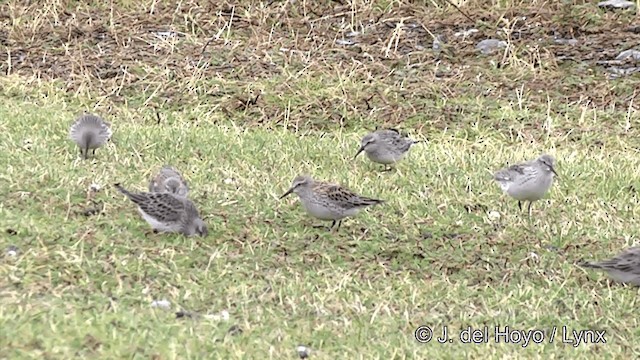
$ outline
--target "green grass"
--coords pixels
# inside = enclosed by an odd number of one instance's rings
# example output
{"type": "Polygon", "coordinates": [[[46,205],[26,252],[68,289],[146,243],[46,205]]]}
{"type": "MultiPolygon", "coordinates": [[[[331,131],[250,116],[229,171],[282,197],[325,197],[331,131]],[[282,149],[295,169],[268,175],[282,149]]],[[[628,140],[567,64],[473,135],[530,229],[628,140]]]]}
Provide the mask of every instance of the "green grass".
{"type": "Polygon", "coordinates": [[[296,344],[311,346],[313,358],[410,358],[475,356],[480,357],[577,357],[638,355],[637,289],[608,283],[600,274],[585,272],[573,264],[583,258],[604,258],[633,243],[637,233],[638,196],[627,187],[638,183],[640,161],[626,136],[604,135],[605,148],[592,148],[586,141],[568,142],[564,136],[549,135],[544,141],[510,140],[482,124],[453,133],[430,133],[428,143],[417,145],[395,173],[381,173],[363,157],[352,162],[363,129],[328,134],[216,125],[203,120],[196,124],[177,118],[171,127],[144,123],[135,112],[113,119],[114,140],[91,161],[78,160],[77,148],[66,138],[68,126],[75,113],[54,100],[37,103],[5,97],[0,108],[3,138],[0,142],[2,172],[0,230],[14,229],[17,235],[2,234],[0,248],[16,245],[21,249],[17,257],[4,256],[1,265],[0,347],[7,358],[135,357],[180,358],[294,358],[296,344]],[[144,235],[148,228],[131,203],[112,188],[114,181],[133,189],[145,190],[150,175],[166,162],[179,166],[192,186],[192,196],[209,224],[210,236],[205,239],[168,235],[144,235]],[[320,179],[336,181],[356,191],[389,201],[345,222],[337,235],[310,226],[319,223],[305,214],[294,197],[277,200],[298,173],[310,173],[320,179]],[[571,347],[557,338],[554,344],[532,344],[525,348],[512,344],[417,344],[412,333],[418,325],[447,326],[454,335],[463,327],[504,326],[521,329],[606,329],[607,344],[571,347]],[[532,221],[517,211],[516,203],[502,195],[487,172],[513,161],[531,158],[545,150],[557,156],[560,178],[546,199],[535,204],[532,221]],[[151,308],[150,302],[166,298],[174,307],[211,315],[227,309],[231,315],[227,322],[208,319],[176,319],[173,312],[151,308]],[[104,212],[91,218],[75,213],[87,207],[86,192],[91,183],[103,185],[95,200],[104,203],[104,212]],[[240,335],[226,335],[233,324],[244,330],[240,335]],[[490,220],[488,211],[500,212],[500,220],[490,220]]]}

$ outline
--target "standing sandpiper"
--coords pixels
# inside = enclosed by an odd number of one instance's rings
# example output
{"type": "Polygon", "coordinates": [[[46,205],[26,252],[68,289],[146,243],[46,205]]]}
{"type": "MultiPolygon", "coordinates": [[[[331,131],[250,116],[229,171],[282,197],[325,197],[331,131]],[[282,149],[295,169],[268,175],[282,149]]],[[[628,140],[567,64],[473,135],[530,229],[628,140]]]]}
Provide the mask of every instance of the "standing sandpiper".
{"type": "Polygon", "coordinates": [[[543,154],[537,159],[513,165],[507,168],[501,169],[494,174],[494,179],[500,186],[503,191],[518,201],[519,210],[522,210],[522,201],[529,201],[528,214],[531,215],[531,210],[532,202],[543,198],[553,184],[554,176],[558,176],[555,170],[555,160],[551,155],[543,154]]]}
{"type": "Polygon", "coordinates": [[[86,114],[77,118],[75,122],[71,126],[69,130],[69,137],[79,146],[81,154],[86,160],[89,155],[89,150],[93,150],[91,154],[95,156],[95,150],[105,144],[112,137],[112,132],[110,128],[110,124],[99,117],[94,115],[86,114]]]}
{"type": "Polygon", "coordinates": [[[342,220],[347,217],[356,215],[363,208],[384,202],[384,200],[369,198],[358,195],[340,185],[317,181],[306,175],[300,175],[293,180],[292,185],[289,190],[280,197],[281,199],[292,193],[298,195],[304,209],[312,216],[321,220],[332,221],[331,230],[337,224],[336,231],[339,230],[342,220]]]}
{"type": "Polygon", "coordinates": [[[390,171],[393,165],[405,157],[412,145],[421,142],[416,141],[404,136],[398,131],[394,129],[382,129],[366,134],[361,140],[361,145],[354,158],[355,159],[360,153],[364,151],[369,159],[374,162],[382,164],[386,167],[382,171],[390,171]]]}

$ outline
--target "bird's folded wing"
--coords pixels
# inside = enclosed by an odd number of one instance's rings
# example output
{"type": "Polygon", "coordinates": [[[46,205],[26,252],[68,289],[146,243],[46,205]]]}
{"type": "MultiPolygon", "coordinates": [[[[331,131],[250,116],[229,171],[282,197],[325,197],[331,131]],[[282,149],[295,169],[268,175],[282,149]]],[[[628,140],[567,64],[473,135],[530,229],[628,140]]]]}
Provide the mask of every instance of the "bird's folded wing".
{"type": "Polygon", "coordinates": [[[326,194],[330,201],[342,208],[348,209],[356,207],[369,206],[381,202],[380,200],[372,199],[360,196],[349,190],[343,187],[336,185],[329,185],[326,190],[326,194]]]}
{"type": "Polygon", "coordinates": [[[141,209],[150,216],[151,216],[161,221],[172,222],[177,221],[181,218],[185,211],[185,207],[184,202],[168,193],[152,193],[146,197],[145,201],[138,203],[141,209]]]}

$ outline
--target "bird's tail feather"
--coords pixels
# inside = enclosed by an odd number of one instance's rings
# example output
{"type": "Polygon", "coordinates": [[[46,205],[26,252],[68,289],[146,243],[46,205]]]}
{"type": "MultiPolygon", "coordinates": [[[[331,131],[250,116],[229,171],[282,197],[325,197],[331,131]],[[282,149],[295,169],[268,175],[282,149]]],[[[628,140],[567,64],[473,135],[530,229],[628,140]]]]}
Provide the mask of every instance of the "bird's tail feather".
{"type": "Polygon", "coordinates": [[[111,136],[111,131],[109,126],[100,117],[92,115],[83,115],[71,126],[70,133],[70,137],[77,143],[89,144],[89,142],[95,142],[102,146],[111,136]]]}
{"type": "Polygon", "coordinates": [[[385,203],[385,200],[370,198],[364,198],[360,199],[362,200],[361,204],[365,206],[380,204],[385,203]]]}
{"type": "Polygon", "coordinates": [[[140,205],[144,203],[148,200],[148,194],[144,193],[133,193],[127,190],[120,185],[120,183],[113,184],[120,192],[126,196],[132,201],[137,204],[140,205]]]}

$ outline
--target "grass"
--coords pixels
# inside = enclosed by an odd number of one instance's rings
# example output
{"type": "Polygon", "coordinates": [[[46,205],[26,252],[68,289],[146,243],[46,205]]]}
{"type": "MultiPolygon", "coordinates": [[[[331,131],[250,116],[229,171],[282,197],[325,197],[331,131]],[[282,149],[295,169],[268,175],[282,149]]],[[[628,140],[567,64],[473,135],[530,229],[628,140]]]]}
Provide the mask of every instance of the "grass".
{"type": "Polygon", "coordinates": [[[633,24],[633,12],[604,12],[592,4],[547,4],[534,1],[528,8],[505,0],[488,6],[469,0],[460,7],[478,22],[474,25],[452,7],[390,2],[354,2],[346,6],[321,1],[313,8],[306,2],[202,6],[188,1],[173,9],[168,3],[114,2],[113,8],[72,3],[33,8],[19,2],[1,3],[0,42],[5,34],[12,63],[2,63],[0,85],[0,181],[0,347],[5,358],[295,358],[298,343],[311,347],[311,359],[360,358],[573,358],[638,356],[637,288],[611,283],[601,274],[576,267],[582,259],[604,259],[638,242],[639,134],[635,100],[638,76],[610,81],[595,61],[611,58],[634,42],[637,34],[613,41],[611,29],[633,24]],[[210,235],[206,239],[152,234],[133,206],[111,186],[116,181],[135,191],[146,189],[150,176],[167,162],[180,168],[189,182],[193,198],[208,222],[210,235]],[[338,234],[317,229],[293,196],[278,201],[296,175],[303,173],[342,184],[360,193],[388,201],[344,222],[338,234]],[[490,172],[513,162],[532,158],[546,151],[557,157],[560,177],[545,200],[536,202],[531,220],[491,180],[490,172]],[[382,173],[364,157],[352,160],[363,134],[377,126],[398,126],[421,141],[394,173],[382,173]],[[521,330],[547,330],[544,344],[461,344],[417,343],[413,331],[424,324],[439,332],[443,325],[456,337],[461,329],[503,326],[521,330]],[[416,46],[431,47],[428,32],[451,34],[475,26],[484,31],[504,22],[521,35],[505,38],[516,46],[504,53],[481,57],[472,49],[485,33],[454,43],[454,55],[440,56],[416,46]],[[71,119],[85,109],[101,114],[114,125],[114,140],[86,162],[66,136],[71,119]],[[607,344],[573,345],[547,341],[551,328],[588,329],[606,330],[607,344]],[[552,44],[546,33],[552,26],[565,37],[575,36],[581,44],[573,49],[552,44]],[[149,26],[180,31],[184,36],[162,42],[148,33],[149,26]],[[354,47],[338,47],[334,42],[354,30],[361,32],[354,47]],[[529,29],[513,19],[522,14],[542,26],[529,29]],[[170,300],[171,311],[151,307],[152,300],[170,300]],[[81,214],[96,202],[102,210],[92,217],[81,214]],[[231,315],[227,321],[209,317],[225,310],[231,315]],[[176,318],[181,309],[203,316],[176,318]],[[557,58],[568,54],[578,61],[560,63],[557,58]],[[88,190],[93,183],[101,186],[96,194],[88,190]],[[5,250],[18,246],[16,257],[5,250]]]}
{"type": "Polygon", "coordinates": [[[13,229],[18,234],[2,236],[1,247],[19,246],[18,257],[5,256],[0,271],[4,282],[0,320],[5,333],[1,343],[8,357],[106,357],[157,356],[161,358],[205,357],[212,353],[224,358],[291,357],[298,342],[312,347],[314,358],[409,358],[430,356],[494,356],[635,354],[637,290],[607,283],[601,276],[581,270],[573,264],[584,258],[602,258],[632,244],[639,229],[633,220],[640,209],[629,186],[637,183],[639,162],[622,138],[614,149],[593,150],[581,143],[556,148],[567,141],[552,136],[545,143],[509,144],[481,126],[473,140],[444,133],[432,134],[428,143],[416,146],[397,172],[383,173],[362,158],[351,162],[361,131],[337,132],[328,136],[217,125],[194,126],[184,122],[168,128],[118,120],[113,144],[98,150],[95,161],[78,160],[77,149],[66,138],[67,122],[74,115],[58,106],[36,106],[12,99],[0,107],[8,135],[0,144],[5,173],[3,180],[2,230],[13,229]],[[206,239],[144,234],[149,229],[131,205],[110,186],[118,180],[132,189],[144,189],[151,174],[166,162],[180,166],[193,188],[193,198],[207,217],[211,235],[206,239]],[[346,222],[338,235],[311,228],[313,222],[293,199],[277,201],[297,173],[305,173],[344,184],[361,193],[387,199],[388,204],[374,208],[346,222]],[[422,324],[453,329],[500,325],[525,330],[567,326],[572,329],[606,329],[608,344],[575,347],[559,344],[532,344],[525,349],[513,344],[453,345],[416,344],[413,329],[422,324]],[[532,222],[519,213],[514,202],[502,196],[486,172],[515,159],[529,158],[548,148],[558,157],[560,178],[547,200],[535,204],[532,222]],[[166,298],[177,309],[206,313],[231,312],[230,321],[175,319],[174,313],[150,308],[151,301],[166,298]],[[78,214],[88,205],[86,193],[92,182],[103,186],[93,200],[104,203],[104,212],[91,218],[78,214]],[[244,330],[239,336],[225,335],[233,324],[244,330]],[[502,214],[496,222],[487,215],[492,210],[502,214]]]}

